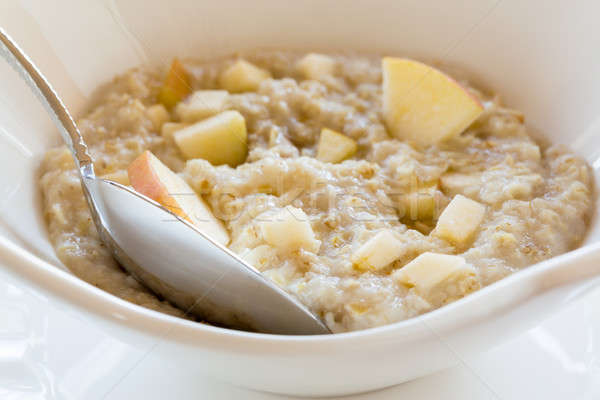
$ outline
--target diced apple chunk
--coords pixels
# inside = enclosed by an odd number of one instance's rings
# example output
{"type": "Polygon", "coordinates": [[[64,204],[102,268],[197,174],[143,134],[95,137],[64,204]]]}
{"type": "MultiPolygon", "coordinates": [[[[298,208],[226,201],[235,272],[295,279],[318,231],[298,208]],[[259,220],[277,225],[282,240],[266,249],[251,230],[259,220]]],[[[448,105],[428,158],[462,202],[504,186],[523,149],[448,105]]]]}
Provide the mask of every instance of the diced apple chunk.
{"type": "Polygon", "coordinates": [[[320,242],[316,238],[306,214],[302,210],[292,206],[286,206],[274,215],[270,216],[264,221],[262,221],[260,226],[263,238],[267,243],[277,248],[287,251],[294,251],[302,248],[312,252],[317,253],[320,247],[320,242]]]}
{"type": "Polygon", "coordinates": [[[146,109],[146,113],[148,117],[152,122],[155,129],[160,130],[164,123],[168,122],[170,118],[169,113],[163,104],[156,104],[151,106],[146,109]]]}
{"type": "Polygon", "coordinates": [[[361,271],[378,270],[385,267],[400,257],[403,252],[403,243],[389,230],[383,230],[378,233],[367,241],[352,254],[351,259],[355,269],[361,271]]]}
{"type": "Polygon", "coordinates": [[[162,85],[158,98],[159,102],[163,104],[167,109],[171,109],[179,102],[189,95],[191,91],[191,80],[184,66],[178,59],[174,59],[162,85]]]}
{"type": "Polygon", "coordinates": [[[200,158],[204,159],[215,165],[227,164],[233,168],[245,161],[247,154],[247,135],[244,117],[238,111],[225,111],[214,116],[191,125],[174,133],[175,142],[185,157],[189,159],[200,158]]]}
{"type": "Polygon", "coordinates": [[[413,60],[389,57],[385,57],[382,62],[383,72],[383,113],[388,128],[393,135],[400,139],[412,141],[423,146],[431,145],[461,134],[483,112],[483,107],[478,100],[451,78],[440,71],[427,65],[413,60]]]}
{"type": "Polygon", "coordinates": [[[229,234],[220,221],[212,213],[208,206],[181,177],[172,171],[150,152],[146,151],[131,163],[128,169],[128,174],[131,184],[135,190],[157,202],[175,214],[189,221],[208,236],[220,244],[225,245],[229,244],[229,234]]]}
{"type": "Polygon", "coordinates": [[[478,228],[482,221],[485,214],[485,206],[475,201],[461,195],[456,195],[440,215],[436,226],[432,234],[453,243],[461,246],[466,245],[478,228]]]}
{"type": "Polygon", "coordinates": [[[337,163],[353,156],[357,150],[357,145],[354,140],[340,133],[324,127],[321,132],[320,138],[317,150],[317,159],[324,162],[337,163]]]}
{"type": "Polygon", "coordinates": [[[190,123],[198,121],[214,115],[224,110],[226,101],[228,96],[228,92],[223,90],[201,90],[195,92],[183,101],[178,104],[175,109],[175,113],[182,122],[188,122],[190,123]]]}
{"type": "Polygon", "coordinates": [[[110,173],[101,176],[100,178],[103,179],[119,183],[128,187],[130,184],[129,178],[127,172],[128,171],[122,170],[110,173]]]}
{"type": "Polygon", "coordinates": [[[301,59],[298,62],[296,66],[299,71],[306,79],[317,80],[323,76],[330,75],[334,72],[335,66],[335,60],[332,58],[323,54],[309,53],[301,59]]]}
{"type": "Polygon", "coordinates": [[[219,77],[219,82],[220,86],[231,93],[235,93],[251,91],[256,91],[262,81],[270,78],[271,76],[269,72],[254,65],[242,59],[240,59],[223,71],[219,77]]]}
{"type": "Polygon", "coordinates": [[[174,140],[174,136],[175,132],[176,132],[190,125],[191,124],[183,123],[168,122],[164,124],[163,125],[161,129],[161,135],[166,139],[170,140],[174,140]]]}
{"type": "Polygon", "coordinates": [[[436,299],[444,299],[461,297],[479,286],[476,277],[476,271],[471,265],[467,264],[464,258],[457,256],[427,252],[420,255],[400,269],[393,273],[392,278],[402,284],[410,287],[414,287],[418,294],[429,300],[436,299]]]}

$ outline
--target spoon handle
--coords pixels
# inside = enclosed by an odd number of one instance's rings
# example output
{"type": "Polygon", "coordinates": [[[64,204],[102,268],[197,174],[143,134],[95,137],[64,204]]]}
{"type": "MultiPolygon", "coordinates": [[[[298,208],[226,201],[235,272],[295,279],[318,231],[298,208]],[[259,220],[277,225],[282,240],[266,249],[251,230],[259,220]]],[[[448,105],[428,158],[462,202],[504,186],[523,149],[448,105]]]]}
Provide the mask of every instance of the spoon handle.
{"type": "Polygon", "coordinates": [[[72,152],[80,172],[83,170],[87,176],[93,176],[92,160],[87,147],[73,119],[63,103],[57,95],[54,89],[32,61],[0,26],[0,53],[5,60],[19,73],[49,112],[60,131],[63,138],[72,152]]]}

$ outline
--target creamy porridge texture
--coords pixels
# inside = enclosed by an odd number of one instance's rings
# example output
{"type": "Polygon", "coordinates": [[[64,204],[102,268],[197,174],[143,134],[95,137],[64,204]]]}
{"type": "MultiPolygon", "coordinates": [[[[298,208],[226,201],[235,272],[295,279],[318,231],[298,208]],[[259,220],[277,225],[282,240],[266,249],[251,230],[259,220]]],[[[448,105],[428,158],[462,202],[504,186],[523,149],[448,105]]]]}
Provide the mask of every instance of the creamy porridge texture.
{"type": "MultiPolygon", "coordinates": [[[[504,107],[497,96],[478,89],[452,74],[483,109],[463,133],[430,142],[421,134],[401,141],[389,127],[395,123],[417,124],[421,121],[387,118],[381,58],[352,55],[306,55],[284,52],[260,52],[211,62],[186,61],[177,67],[181,79],[194,90],[181,97],[175,84],[170,92],[164,89],[165,72],[137,69],[115,78],[101,93],[99,102],[78,124],[91,150],[97,175],[136,186],[129,166],[147,149],[202,196],[223,229],[230,248],[322,317],[333,332],[363,329],[409,318],[444,305],[527,266],[575,248],[585,236],[593,195],[591,171],[584,161],[561,146],[545,146],[530,138],[521,113],[504,107]]],[[[79,277],[100,288],[139,305],[180,316],[183,312],[151,294],[119,267],[99,240],[84,199],[71,156],[65,146],[49,150],[42,165],[41,185],[50,236],[60,259],[79,277]]]]}

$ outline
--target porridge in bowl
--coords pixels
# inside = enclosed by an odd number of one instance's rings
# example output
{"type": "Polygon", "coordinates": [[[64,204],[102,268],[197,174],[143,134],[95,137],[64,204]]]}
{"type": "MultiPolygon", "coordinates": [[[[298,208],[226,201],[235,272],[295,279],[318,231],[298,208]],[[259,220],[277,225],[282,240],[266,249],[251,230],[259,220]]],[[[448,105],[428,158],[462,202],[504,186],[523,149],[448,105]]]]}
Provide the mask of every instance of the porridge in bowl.
{"type": "MultiPolygon", "coordinates": [[[[99,95],[99,102],[77,123],[92,153],[97,176],[129,185],[186,219],[229,248],[316,313],[333,332],[358,330],[403,320],[440,307],[523,268],[578,247],[586,233],[593,197],[591,170],[584,161],[562,146],[542,144],[530,137],[521,113],[503,106],[497,96],[422,63],[406,59],[348,55],[303,54],[265,51],[209,62],[175,60],[167,72],[137,68],[115,78],[99,95]]],[[[99,239],[89,213],[70,152],[63,146],[48,151],[42,166],[41,188],[50,236],[59,258],[78,276],[100,288],[139,305],[180,316],[185,313],[153,295],[119,267],[99,239]]]]}

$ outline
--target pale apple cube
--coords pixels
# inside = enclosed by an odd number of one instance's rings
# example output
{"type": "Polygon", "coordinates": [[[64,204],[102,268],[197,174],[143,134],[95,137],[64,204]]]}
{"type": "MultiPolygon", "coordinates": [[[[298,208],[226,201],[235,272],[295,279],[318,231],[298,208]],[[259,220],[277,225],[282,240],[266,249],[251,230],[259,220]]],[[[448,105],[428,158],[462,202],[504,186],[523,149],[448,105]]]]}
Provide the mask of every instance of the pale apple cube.
{"type": "Polygon", "coordinates": [[[321,54],[313,53],[309,53],[297,62],[296,66],[298,70],[306,79],[317,80],[323,76],[332,75],[335,69],[335,60],[331,57],[321,54]]]}
{"type": "Polygon", "coordinates": [[[128,174],[126,170],[119,170],[121,171],[117,171],[100,176],[101,179],[107,180],[119,183],[123,185],[128,186],[130,185],[128,174]]]}
{"type": "Polygon", "coordinates": [[[161,130],[161,134],[165,139],[169,140],[173,140],[174,138],[174,133],[190,125],[186,123],[167,122],[163,124],[161,130]]]}
{"type": "Polygon", "coordinates": [[[340,133],[327,128],[322,128],[317,150],[317,159],[324,162],[337,163],[353,156],[357,150],[357,145],[354,140],[340,133]]]}
{"type": "Polygon", "coordinates": [[[226,111],[191,125],[174,133],[174,139],[182,154],[188,159],[202,158],[214,165],[221,165],[225,164],[234,167],[244,162],[248,151],[246,126],[244,117],[237,111],[226,111]]]}
{"type": "Polygon", "coordinates": [[[183,101],[178,104],[175,109],[175,113],[182,122],[188,122],[190,123],[198,121],[214,115],[224,110],[227,99],[229,95],[227,91],[223,90],[200,90],[195,92],[183,101]]]}
{"type": "Polygon", "coordinates": [[[156,130],[160,130],[164,123],[168,122],[170,119],[170,115],[165,106],[161,104],[156,104],[151,106],[146,109],[146,114],[153,124],[153,125],[156,130]]]}
{"type": "Polygon", "coordinates": [[[450,77],[438,70],[422,63],[413,60],[389,57],[385,57],[382,62],[383,76],[383,113],[386,124],[392,135],[400,139],[411,141],[424,146],[431,145],[459,135],[482,113],[483,107],[477,99],[450,77]]]}
{"type": "Polygon", "coordinates": [[[242,59],[240,59],[230,66],[219,75],[219,83],[222,88],[232,93],[246,92],[251,91],[256,91],[262,81],[271,78],[271,76],[269,72],[254,65],[242,59]]]}
{"type": "Polygon", "coordinates": [[[286,251],[294,251],[302,249],[317,253],[320,247],[320,241],[316,239],[315,235],[308,218],[304,211],[292,206],[287,206],[273,215],[263,217],[267,220],[262,221],[260,226],[263,238],[267,243],[279,249],[286,251]]]}
{"type": "Polygon", "coordinates": [[[444,299],[461,297],[468,292],[473,291],[478,284],[476,278],[476,271],[474,267],[466,263],[465,259],[459,256],[450,255],[427,252],[417,257],[403,267],[392,274],[392,278],[399,283],[414,288],[418,294],[422,296],[426,299],[444,299]]]}
{"type": "Polygon", "coordinates": [[[461,195],[456,195],[440,215],[436,226],[432,234],[436,236],[458,245],[465,245],[472,237],[479,227],[482,221],[486,211],[485,206],[476,201],[470,199],[461,195]]]}
{"type": "Polygon", "coordinates": [[[403,244],[394,234],[391,230],[384,230],[379,232],[362,245],[352,254],[351,259],[355,269],[362,271],[372,271],[382,269],[400,257],[403,252],[403,244]]]}

